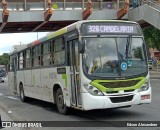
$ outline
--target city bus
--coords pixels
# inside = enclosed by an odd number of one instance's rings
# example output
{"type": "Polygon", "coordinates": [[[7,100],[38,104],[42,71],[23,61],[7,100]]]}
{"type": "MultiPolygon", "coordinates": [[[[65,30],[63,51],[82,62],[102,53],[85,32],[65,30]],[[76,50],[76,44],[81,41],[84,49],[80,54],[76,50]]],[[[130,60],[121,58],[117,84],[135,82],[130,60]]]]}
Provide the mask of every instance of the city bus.
{"type": "Polygon", "coordinates": [[[143,35],[142,30],[138,23],[130,21],[108,20],[86,20],[84,21],[79,21],[61,29],[46,35],[46,36],[28,44],[24,47],[16,50],[10,54],[10,59],[8,77],[8,83],[13,92],[19,95],[23,103],[29,97],[49,102],[56,104],[59,113],[66,114],[69,108],[73,108],[86,111],[88,110],[99,109],[116,108],[129,107],[133,105],[147,104],[151,103],[151,92],[150,79],[147,62],[147,51],[143,35]]]}

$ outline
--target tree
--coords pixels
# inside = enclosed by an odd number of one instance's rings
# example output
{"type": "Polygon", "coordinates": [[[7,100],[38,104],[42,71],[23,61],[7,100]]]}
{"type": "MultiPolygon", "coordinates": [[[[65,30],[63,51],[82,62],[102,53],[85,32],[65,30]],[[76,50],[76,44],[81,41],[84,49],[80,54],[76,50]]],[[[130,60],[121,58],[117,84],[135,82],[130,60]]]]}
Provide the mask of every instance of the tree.
{"type": "Polygon", "coordinates": [[[149,48],[155,48],[159,50],[160,50],[160,36],[159,38],[160,34],[160,30],[152,26],[148,27],[147,27],[143,29],[144,37],[147,44],[149,48]]]}
{"type": "Polygon", "coordinates": [[[9,56],[8,53],[3,53],[3,55],[0,55],[0,65],[7,65],[9,60],[9,56]]]}

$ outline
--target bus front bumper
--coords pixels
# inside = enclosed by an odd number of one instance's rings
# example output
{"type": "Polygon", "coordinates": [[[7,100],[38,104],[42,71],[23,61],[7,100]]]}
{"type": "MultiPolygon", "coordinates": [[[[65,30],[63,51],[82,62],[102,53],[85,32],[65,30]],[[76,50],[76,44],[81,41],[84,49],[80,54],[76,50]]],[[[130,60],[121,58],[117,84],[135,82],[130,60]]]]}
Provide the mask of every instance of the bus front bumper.
{"type": "Polygon", "coordinates": [[[122,96],[118,95],[114,96],[94,96],[88,93],[82,93],[83,106],[83,110],[101,109],[113,108],[129,106],[137,104],[137,105],[140,104],[146,104],[151,103],[151,86],[147,91],[139,92],[131,94],[126,94],[122,96]]]}

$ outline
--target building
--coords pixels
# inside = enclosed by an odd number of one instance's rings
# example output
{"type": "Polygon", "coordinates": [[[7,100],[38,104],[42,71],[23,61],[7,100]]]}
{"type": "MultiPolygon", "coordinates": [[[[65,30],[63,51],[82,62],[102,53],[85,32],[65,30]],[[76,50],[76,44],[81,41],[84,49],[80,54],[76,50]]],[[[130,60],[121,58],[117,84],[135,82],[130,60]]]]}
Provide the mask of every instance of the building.
{"type": "Polygon", "coordinates": [[[151,48],[149,49],[150,55],[150,57],[154,60],[160,60],[160,51],[154,48],[155,49],[151,48]]]}

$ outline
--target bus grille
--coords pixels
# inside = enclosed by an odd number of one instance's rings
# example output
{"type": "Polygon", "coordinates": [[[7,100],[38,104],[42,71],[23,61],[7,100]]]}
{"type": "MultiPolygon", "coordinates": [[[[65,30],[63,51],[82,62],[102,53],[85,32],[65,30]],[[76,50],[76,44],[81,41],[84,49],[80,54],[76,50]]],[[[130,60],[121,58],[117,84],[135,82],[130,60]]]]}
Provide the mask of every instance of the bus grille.
{"type": "MultiPolygon", "coordinates": [[[[108,91],[105,93],[110,94],[115,94],[120,92],[118,91],[108,91]]],[[[135,90],[133,89],[131,90],[124,90],[124,92],[133,92],[135,90]]]]}
{"type": "Polygon", "coordinates": [[[141,81],[142,80],[131,80],[129,81],[123,81],[109,82],[99,82],[99,84],[100,84],[107,88],[115,88],[128,87],[136,85],[137,83],[141,81]]]}
{"type": "Polygon", "coordinates": [[[110,99],[112,103],[118,103],[131,101],[133,99],[133,95],[129,96],[119,97],[111,97],[110,99]]]}

